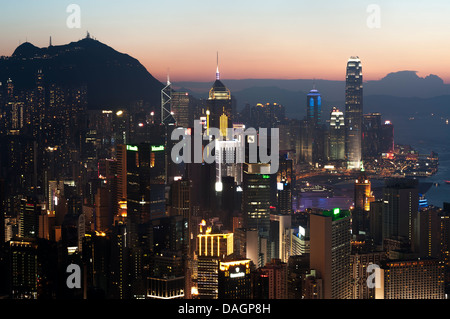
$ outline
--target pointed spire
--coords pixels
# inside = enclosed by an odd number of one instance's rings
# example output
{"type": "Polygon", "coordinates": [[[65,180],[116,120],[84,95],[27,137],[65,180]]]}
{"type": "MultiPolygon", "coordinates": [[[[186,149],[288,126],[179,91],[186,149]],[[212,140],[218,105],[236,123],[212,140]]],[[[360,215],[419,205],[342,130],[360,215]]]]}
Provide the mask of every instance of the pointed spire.
{"type": "Polygon", "coordinates": [[[170,69],[168,69],[167,74],[167,85],[170,85],[171,84],[170,79],[170,69]]]}
{"type": "Polygon", "coordinates": [[[216,80],[220,80],[219,64],[218,51],[217,54],[217,61],[216,76],[216,80]]]}

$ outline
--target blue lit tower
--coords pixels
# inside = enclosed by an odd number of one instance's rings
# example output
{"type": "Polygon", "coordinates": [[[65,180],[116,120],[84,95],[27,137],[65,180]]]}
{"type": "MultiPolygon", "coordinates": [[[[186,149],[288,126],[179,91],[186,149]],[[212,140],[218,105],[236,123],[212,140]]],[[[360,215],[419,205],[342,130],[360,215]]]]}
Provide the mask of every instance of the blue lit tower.
{"type": "Polygon", "coordinates": [[[314,88],[308,93],[307,98],[307,119],[308,123],[309,123],[316,127],[320,125],[321,119],[321,95],[317,89],[314,88]]]}
{"type": "Polygon", "coordinates": [[[349,169],[359,169],[362,156],[362,132],[363,110],[363,84],[362,67],[360,59],[357,57],[350,57],[347,63],[345,95],[346,146],[346,155],[349,169]]]}
{"type": "Polygon", "coordinates": [[[323,138],[323,134],[321,120],[321,95],[318,90],[314,88],[307,94],[306,123],[304,138],[304,152],[302,156],[306,162],[312,165],[319,162],[323,159],[324,144],[323,138]]]}

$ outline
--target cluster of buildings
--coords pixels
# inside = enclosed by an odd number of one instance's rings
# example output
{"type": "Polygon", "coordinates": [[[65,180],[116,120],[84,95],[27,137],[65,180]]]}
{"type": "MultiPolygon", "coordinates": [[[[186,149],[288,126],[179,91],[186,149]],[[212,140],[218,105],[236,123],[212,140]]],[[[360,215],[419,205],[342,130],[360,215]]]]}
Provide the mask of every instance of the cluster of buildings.
{"type": "MultiPolygon", "coordinates": [[[[247,106],[239,113],[230,91],[221,80],[219,71],[206,99],[198,99],[186,92],[174,92],[169,80],[161,92],[161,105],[153,106],[137,100],[119,109],[88,110],[87,87],[63,87],[45,82],[45,71],[37,71],[34,89],[17,92],[11,79],[0,90],[0,242],[0,296],[16,299],[101,298],[124,299],[297,299],[444,298],[449,276],[449,209],[419,205],[421,197],[415,182],[404,179],[387,180],[381,199],[373,195],[370,182],[361,163],[366,158],[394,152],[392,123],[381,124],[379,114],[363,115],[361,60],[351,57],[348,62],[344,108],[333,107],[328,121],[322,118],[320,93],[315,88],[307,95],[305,120],[299,121],[286,120],[283,106],[275,103],[247,106]],[[247,152],[239,153],[240,146],[246,151],[254,144],[260,146],[260,135],[226,136],[216,146],[216,161],[209,163],[203,160],[187,163],[173,160],[171,132],[180,127],[190,134],[196,119],[200,121],[203,135],[214,126],[223,132],[228,128],[280,128],[279,166],[275,175],[270,172],[270,163],[249,160],[247,152]],[[344,168],[357,176],[354,186],[354,207],[323,210],[311,207],[303,211],[293,210],[293,199],[299,170],[323,168],[331,165],[344,168]],[[81,288],[67,287],[67,266],[80,265],[82,280],[81,288]],[[374,264],[378,271],[368,272],[374,264]],[[377,274],[373,284],[371,274],[377,274]]],[[[204,139],[201,148],[206,149],[210,140],[204,139]]]]}

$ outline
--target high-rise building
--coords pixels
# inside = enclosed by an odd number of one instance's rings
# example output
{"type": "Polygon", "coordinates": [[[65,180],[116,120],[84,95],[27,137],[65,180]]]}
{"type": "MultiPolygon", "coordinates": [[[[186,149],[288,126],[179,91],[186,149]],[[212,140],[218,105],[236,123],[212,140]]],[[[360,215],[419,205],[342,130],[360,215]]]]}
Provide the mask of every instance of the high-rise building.
{"type": "Polygon", "coordinates": [[[352,234],[357,235],[361,233],[366,234],[369,229],[368,220],[370,209],[370,203],[375,200],[371,188],[371,183],[368,178],[365,172],[364,168],[362,168],[360,173],[354,184],[354,205],[352,217],[352,234]]]}
{"type": "Polygon", "coordinates": [[[264,267],[260,267],[256,272],[254,276],[253,293],[253,297],[256,299],[287,299],[288,293],[288,270],[287,263],[282,262],[278,259],[272,259],[271,263],[267,263],[264,267]]]}
{"type": "Polygon", "coordinates": [[[371,265],[380,265],[382,261],[386,260],[385,252],[373,252],[369,253],[358,254],[360,253],[351,254],[350,259],[350,264],[352,276],[351,285],[351,299],[375,299],[375,289],[367,284],[369,277],[373,274],[373,270],[368,267],[371,265]]]}
{"type": "Polygon", "coordinates": [[[444,274],[443,265],[438,259],[426,258],[419,259],[386,261],[381,267],[379,277],[379,288],[375,288],[376,293],[375,296],[376,299],[444,299],[444,274]]]}
{"type": "Polygon", "coordinates": [[[224,115],[226,116],[226,122],[225,126],[231,128],[233,123],[234,118],[232,100],[231,94],[229,89],[224,85],[220,79],[219,66],[217,61],[216,80],[210,90],[207,103],[207,110],[209,110],[209,127],[221,128],[221,116],[224,115]]]}
{"type": "Polygon", "coordinates": [[[427,257],[438,258],[442,255],[440,254],[442,245],[441,228],[441,217],[442,209],[434,206],[429,206],[420,209],[418,214],[419,240],[419,257],[427,257]]]}
{"type": "Polygon", "coordinates": [[[39,235],[39,217],[41,214],[41,207],[36,201],[29,198],[27,199],[21,199],[21,204],[19,216],[19,236],[23,238],[37,238],[39,235]]]}
{"type": "Polygon", "coordinates": [[[350,57],[347,63],[345,94],[345,106],[346,150],[346,156],[349,169],[359,169],[362,157],[362,134],[363,112],[363,80],[361,60],[357,57],[350,57]]]}
{"type": "Polygon", "coordinates": [[[289,158],[285,155],[280,155],[279,168],[277,173],[276,202],[277,212],[283,214],[288,214],[292,213],[292,201],[293,191],[295,187],[295,180],[293,177],[293,160],[289,158]]]}
{"type": "Polygon", "coordinates": [[[338,107],[333,107],[333,108],[330,114],[329,144],[328,148],[329,154],[328,158],[333,161],[340,160],[345,160],[345,130],[344,113],[337,108],[338,107]]]}
{"type": "Polygon", "coordinates": [[[218,273],[220,261],[224,261],[227,257],[233,253],[233,233],[213,234],[207,231],[206,233],[198,235],[198,248],[197,252],[198,256],[197,285],[199,299],[217,299],[219,295],[219,277],[218,273]]]}
{"type": "Polygon", "coordinates": [[[330,211],[324,211],[321,213],[312,213],[310,216],[310,268],[317,271],[318,277],[323,280],[323,297],[326,299],[346,299],[350,298],[350,267],[351,239],[350,212],[336,208],[330,211]]]}
{"type": "Polygon", "coordinates": [[[272,257],[279,259],[283,262],[287,262],[292,250],[291,246],[291,242],[290,238],[292,234],[291,223],[291,214],[271,214],[270,217],[271,221],[270,228],[270,241],[273,246],[272,257]]]}
{"type": "Polygon", "coordinates": [[[381,153],[390,153],[394,152],[394,126],[391,121],[385,121],[381,126],[381,144],[380,142],[381,153]]]}
{"type": "Polygon", "coordinates": [[[244,216],[245,226],[249,229],[256,229],[260,235],[268,237],[270,225],[270,209],[271,199],[270,180],[271,178],[269,164],[261,164],[257,163],[253,164],[249,163],[244,163],[244,170],[242,210],[244,216]]]}
{"type": "Polygon", "coordinates": [[[302,156],[305,162],[314,165],[324,159],[324,131],[322,130],[321,113],[321,95],[319,91],[314,88],[307,95],[307,100],[306,117],[304,134],[302,134],[303,142],[303,152],[302,156]]]}
{"type": "Polygon", "coordinates": [[[250,259],[230,259],[230,260],[219,261],[218,280],[218,299],[251,299],[252,296],[251,283],[250,259]]]}
{"type": "Polygon", "coordinates": [[[195,98],[187,92],[172,92],[171,97],[171,109],[173,113],[173,117],[175,118],[177,126],[186,128],[193,127],[195,102],[195,98]]]}
{"type": "Polygon", "coordinates": [[[37,299],[38,295],[38,272],[37,249],[36,241],[28,240],[23,239],[21,240],[11,240],[8,244],[8,272],[9,284],[8,282],[10,297],[13,299],[37,299]]]}
{"type": "Polygon", "coordinates": [[[382,230],[383,240],[387,238],[402,237],[411,244],[411,250],[414,252],[418,252],[418,242],[419,238],[418,233],[418,218],[419,206],[418,184],[417,180],[399,179],[386,180],[383,192],[382,230]]]}
{"type": "Polygon", "coordinates": [[[362,154],[363,158],[374,157],[380,155],[381,149],[380,147],[381,143],[381,113],[370,113],[363,115],[363,128],[362,132],[363,136],[362,143],[362,154]]]}

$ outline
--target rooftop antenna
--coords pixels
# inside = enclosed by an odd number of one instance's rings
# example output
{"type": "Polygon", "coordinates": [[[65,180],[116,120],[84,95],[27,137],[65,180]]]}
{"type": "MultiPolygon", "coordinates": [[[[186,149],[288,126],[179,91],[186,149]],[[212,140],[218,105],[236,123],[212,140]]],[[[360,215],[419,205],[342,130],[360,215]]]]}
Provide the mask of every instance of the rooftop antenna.
{"type": "Polygon", "coordinates": [[[218,51],[217,54],[217,61],[216,76],[216,80],[219,80],[220,79],[219,66],[219,62],[218,51]]]}

